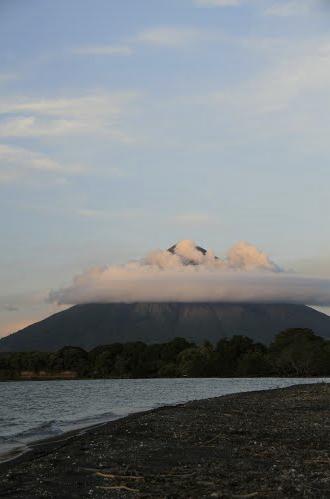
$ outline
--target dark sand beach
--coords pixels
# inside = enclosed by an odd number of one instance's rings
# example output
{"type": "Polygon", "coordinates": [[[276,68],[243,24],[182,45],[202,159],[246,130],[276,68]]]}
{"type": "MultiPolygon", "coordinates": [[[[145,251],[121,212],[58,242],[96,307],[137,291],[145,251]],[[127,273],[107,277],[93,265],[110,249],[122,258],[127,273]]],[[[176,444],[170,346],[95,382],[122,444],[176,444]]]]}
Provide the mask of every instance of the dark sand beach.
{"type": "Polygon", "coordinates": [[[0,497],[21,498],[101,498],[105,497],[118,498],[144,497],[153,498],[218,498],[330,498],[330,385],[319,384],[299,386],[284,389],[236,394],[159,409],[134,415],[90,429],[83,434],[71,434],[62,439],[45,441],[34,446],[31,451],[13,461],[0,465],[0,497]]]}

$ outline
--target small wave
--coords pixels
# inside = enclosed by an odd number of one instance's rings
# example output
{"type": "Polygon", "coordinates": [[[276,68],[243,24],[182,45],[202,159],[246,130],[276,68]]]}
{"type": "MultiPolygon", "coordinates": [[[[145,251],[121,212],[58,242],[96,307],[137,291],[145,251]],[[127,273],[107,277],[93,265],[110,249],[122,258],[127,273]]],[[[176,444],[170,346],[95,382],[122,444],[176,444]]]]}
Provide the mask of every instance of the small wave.
{"type": "Polygon", "coordinates": [[[120,416],[120,414],[110,411],[99,414],[88,416],[82,418],[70,420],[60,420],[59,422],[64,425],[75,425],[85,424],[87,425],[94,422],[94,421],[105,420],[113,418],[116,418],[120,416]]]}
{"type": "Polygon", "coordinates": [[[96,425],[104,423],[108,421],[112,421],[119,418],[123,417],[122,414],[108,411],[104,413],[95,415],[87,416],[83,418],[68,420],[59,420],[58,422],[63,432],[68,432],[68,431],[84,429],[96,425]]]}
{"type": "Polygon", "coordinates": [[[14,443],[13,444],[9,444],[1,447],[0,452],[0,463],[6,462],[11,460],[23,454],[29,450],[29,448],[25,445],[14,443]]]}
{"type": "Polygon", "coordinates": [[[31,442],[61,435],[69,431],[82,429],[121,417],[121,415],[113,412],[106,412],[101,414],[88,416],[83,418],[68,420],[52,420],[41,423],[21,431],[7,435],[0,435],[0,446],[2,451],[3,446],[10,443],[22,444],[23,443],[31,443],[31,442]]]}
{"type": "Polygon", "coordinates": [[[26,441],[33,440],[49,436],[55,436],[63,433],[63,431],[58,424],[58,421],[52,420],[40,424],[28,429],[22,431],[10,437],[20,441],[26,441]]]}
{"type": "Polygon", "coordinates": [[[5,443],[12,439],[13,438],[12,436],[8,436],[0,435],[0,446],[3,443],[5,443]]]}

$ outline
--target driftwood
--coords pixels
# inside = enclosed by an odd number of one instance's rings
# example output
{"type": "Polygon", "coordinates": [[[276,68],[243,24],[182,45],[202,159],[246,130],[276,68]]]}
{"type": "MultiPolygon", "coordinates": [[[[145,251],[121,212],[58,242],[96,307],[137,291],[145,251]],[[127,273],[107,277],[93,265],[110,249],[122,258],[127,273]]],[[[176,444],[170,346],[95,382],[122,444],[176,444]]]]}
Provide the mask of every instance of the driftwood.
{"type": "Polygon", "coordinates": [[[98,476],[109,479],[122,480],[144,480],[144,477],[140,476],[128,475],[116,475],[112,473],[106,473],[98,471],[95,473],[97,477],[98,476]]]}
{"type": "Polygon", "coordinates": [[[124,485],[119,485],[117,486],[97,486],[97,488],[104,490],[123,490],[131,492],[137,493],[140,491],[137,489],[131,488],[124,485]]]}

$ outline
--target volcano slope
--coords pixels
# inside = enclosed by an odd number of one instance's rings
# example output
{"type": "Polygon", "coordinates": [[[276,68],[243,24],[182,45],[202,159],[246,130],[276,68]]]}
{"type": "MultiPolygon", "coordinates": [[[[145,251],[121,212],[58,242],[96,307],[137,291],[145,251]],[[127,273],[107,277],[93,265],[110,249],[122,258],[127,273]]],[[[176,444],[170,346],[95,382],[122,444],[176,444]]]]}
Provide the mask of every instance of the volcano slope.
{"type": "Polygon", "coordinates": [[[210,303],[151,303],[113,304],[89,304],[77,305],[44,319],[0,340],[0,351],[53,351],[68,345],[81,347],[87,350],[99,345],[120,342],[142,341],[148,344],[166,342],[176,337],[182,337],[199,344],[207,340],[214,343],[222,338],[237,335],[245,335],[258,342],[269,344],[277,333],[288,328],[310,328],[317,334],[326,338],[330,338],[330,317],[304,305],[280,304],[242,304],[210,303]]]}

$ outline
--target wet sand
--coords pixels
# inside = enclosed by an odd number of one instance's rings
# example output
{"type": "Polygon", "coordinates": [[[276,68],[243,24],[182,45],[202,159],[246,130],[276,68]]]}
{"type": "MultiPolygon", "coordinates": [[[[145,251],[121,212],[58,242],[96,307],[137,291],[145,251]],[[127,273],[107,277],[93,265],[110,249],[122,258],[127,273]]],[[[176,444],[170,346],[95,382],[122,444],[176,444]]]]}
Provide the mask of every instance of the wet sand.
{"type": "Polygon", "coordinates": [[[48,440],[33,446],[31,451],[15,460],[0,465],[0,497],[21,498],[131,498],[135,497],[158,498],[291,498],[330,498],[330,384],[298,386],[283,389],[236,394],[163,408],[134,415],[90,429],[82,434],[72,433],[57,440],[48,440]]]}

